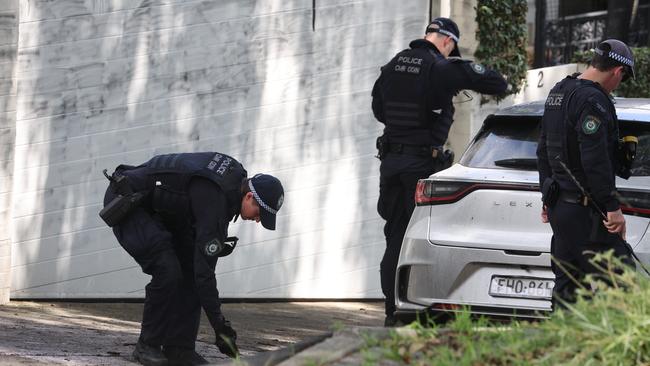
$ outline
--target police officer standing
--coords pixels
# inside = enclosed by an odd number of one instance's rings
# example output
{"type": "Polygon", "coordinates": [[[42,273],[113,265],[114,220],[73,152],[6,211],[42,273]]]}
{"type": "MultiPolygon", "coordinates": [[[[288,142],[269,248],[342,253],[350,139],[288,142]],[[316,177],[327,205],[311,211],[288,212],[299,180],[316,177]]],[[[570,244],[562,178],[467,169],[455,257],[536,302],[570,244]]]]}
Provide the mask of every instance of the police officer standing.
{"type": "Polygon", "coordinates": [[[276,214],[283,202],[283,188],[279,180],[269,175],[259,174],[249,178],[242,165],[232,157],[220,153],[207,152],[158,155],[138,167],[120,165],[109,178],[110,182],[104,201],[105,207],[99,215],[112,227],[117,240],[142,268],[143,272],[152,276],[150,282],[145,288],[145,301],[140,336],[133,354],[137,361],[145,365],[196,365],[208,362],[194,351],[202,307],[216,335],[216,344],[222,353],[232,357],[237,355],[236,332],[222,314],[215,274],[217,259],[232,253],[237,239],[227,237],[228,224],[239,215],[245,220],[254,220],[270,230],[275,230],[276,214]]]}
{"type": "Polygon", "coordinates": [[[554,291],[554,304],[575,301],[575,291],[578,285],[573,279],[582,280],[585,274],[598,272],[589,262],[591,255],[584,251],[603,252],[611,249],[627,263],[631,264],[627,250],[618,236],[625,237],[626,222],[615,194],[615,174],[628,178],[630,174],[623,169],[631,163],[619,160],[617,150],[619,146],[618,125],[615,109],[609,94],[628,78],[634,76],[634,59],[630,48],[621,41],[611,39],[598,44],[587,71],[569,76],[555,85],[546,101],[537,153],[540,184],[544,202],[542,222],[550,222],[553,232],[551,251],[553,258],[552,268],[556,277],[554,291]],[[606,220],[593,208],[594,203],[607,216],[606,220]]]}
{"type": "Polygon", "coordinates": [[[372,107],[375,117],[385,126],[383,135],[377,141],[381,163],[380,170],[380,196],[378,202],[378,212],[385,221],[384,231],[387,246],[380,266],[382,290],[385,296],[386,327],[397,323],[394,317],[395,303],[394,293],[396,268],[404,234],[414,206],[414,193],[418,179],[425,178],[450,164],[454,157],[444,153],[442,148],[447,139],[453,119],[454,109],[452,98],[464,88],[487,94],[499,94],[505,92],[507,85],[503,77],[479,64],[460,59],[458,45],[460,34],[456,23],[447,18],[436,18],[427,26],[424,38],[412,41],[407,49],[400,52],[381,69],[381,74],[374,86],[372,93],[372,107]]]}

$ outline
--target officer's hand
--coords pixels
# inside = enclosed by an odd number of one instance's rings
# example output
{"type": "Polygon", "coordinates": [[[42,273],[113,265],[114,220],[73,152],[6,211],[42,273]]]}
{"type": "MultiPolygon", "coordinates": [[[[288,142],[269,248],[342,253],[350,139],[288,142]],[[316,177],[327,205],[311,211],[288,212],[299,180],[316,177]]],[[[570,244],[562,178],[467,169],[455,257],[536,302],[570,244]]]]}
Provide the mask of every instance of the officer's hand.
{"type": "Polygon", "coordinates": [[[229,321],[225,320],[222,325],[221,325],[215,329],[216,339],[215,344],[221,352],[229,357],[234,358],[238,356],[239,352],[236,343],[237,335],[235,331],[231,326],[229,321]]]}
{"type": "Polygon", "coordinates": [[[626,229],[626,224],[625,219],[620,208],[618,210],[611,212],[607,212],[607,220],[603,221],[604,225],[610,233],[620,233],[624,237],[626,229]]]}
{"type": "Polygon", "coordinates": [[[541,214],[541,219],[542,223],[548,223],[549,221],[548,217],[547,206],[545,205],[543,205],[543,208],[541,214]]]}

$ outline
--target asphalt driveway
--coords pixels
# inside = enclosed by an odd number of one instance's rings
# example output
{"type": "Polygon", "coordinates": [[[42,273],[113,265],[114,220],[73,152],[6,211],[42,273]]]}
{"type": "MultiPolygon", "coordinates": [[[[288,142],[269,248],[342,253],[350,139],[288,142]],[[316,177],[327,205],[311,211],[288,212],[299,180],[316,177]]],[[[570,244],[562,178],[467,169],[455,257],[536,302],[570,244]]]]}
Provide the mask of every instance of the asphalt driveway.
{"type": "MultiPolygon", "coordinates": [[[[87,303],[14,301],[7,305],[0,306],[0,365],[36,365],[55,364],[78,365],[136,365],[130,354],[139,335],[139,325],[142,303],[87,303]]],[[[238,345],[244,359],[251,358],[264,352],[281,349],[293,344],[334,330],[352,326],[381,326],[383,322],[383,302],[379,301],[364,302],[273,302],[251,303],[225,303],[222,310],[238,333],[238,345]]],[[[227,360],[212,343],[215,336],[205,317],[201,323],[196,350],[214,364],[227,360]]]]}

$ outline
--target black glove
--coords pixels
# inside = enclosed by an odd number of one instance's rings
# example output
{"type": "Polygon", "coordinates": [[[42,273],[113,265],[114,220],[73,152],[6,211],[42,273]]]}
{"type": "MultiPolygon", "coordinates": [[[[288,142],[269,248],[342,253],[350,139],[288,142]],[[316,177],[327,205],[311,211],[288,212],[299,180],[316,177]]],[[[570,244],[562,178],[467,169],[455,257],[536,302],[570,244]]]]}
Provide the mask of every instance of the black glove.
{"type": "Polygon", "coordinates": [[[225,320],[222,324],[215,328],[216,339],[215,343],[218,348],[221,352],[229,357],[234,358],[238,356],[239,352],[236,343],[237,335],[235,331],[231,326],[229,321],[225,320]]]}

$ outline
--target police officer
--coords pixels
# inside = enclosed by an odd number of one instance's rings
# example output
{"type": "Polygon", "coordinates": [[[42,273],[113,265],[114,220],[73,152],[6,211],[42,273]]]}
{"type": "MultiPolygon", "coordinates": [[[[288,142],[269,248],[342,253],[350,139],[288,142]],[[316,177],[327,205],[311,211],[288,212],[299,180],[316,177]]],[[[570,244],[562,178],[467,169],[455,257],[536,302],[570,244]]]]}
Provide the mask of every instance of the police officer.
{"type": "Polygon", "coordinates": [[[133,355],[143,365],[194,365],[208,363],[194,349],[202,307],[217,337],[216,343],[222,353],[232,357],[237,355],[236,332],[222,314],[215,276],[216,260],[231,253],[236,245],[236,238],[227,238],[228,223],[239,215],[245,220],[255,220],[271,231],[275,229],[276,215],[283,202],[283,188],[279,180],[269,175],[259,174],[247,179],[247,172],[240,163],[228,155],[212,152],[158,155],[138,167],[120,165],[113,174],[104,199],[105,208],[100,215],[112,227],[117,240],[142,268],[143,272],[152,276],[150,283],[145,288],[145,301],[140,336],[133,355]]]}
{"type": "Polygon", "coordinates": [[[424,39],[418,39],[411,42],[409,48],[398,53],[389,63],[382,67],[380,76],[373,87],[372,96],[372,107],[375,117],[385,125],[384,132],[377,142],[381,161],[380,172],[380,196],[378,202],[378,211],[381,217],[386,220],[384,231],[387,246],[380,266],[382,290],[385,296],[386,326],[394,325],[396,321],[394,317],[395,303],[394,293],[396,268],[404,234],[414,206],[414,193],[418,179],[424,178],[452,163],[453,157],[443,152],[442,148],[447,139],[453,119],[454,109],[452,98],[463,89],[471,89],[481,93],[492,94],[504,93],[507,85],[502,76],[480,64],[460,59],[458,45],[460,34],[456,23],[447,18],[436,18],[426,27],[424,39]]]}
{"type": "Polygon", "coordinates": [[[609,95],[623,81],[634,76],[634,57],[629,47],[621,41],[611,39],[598,44],[587,71],[569,76],[555,85],[546,101],[537,153],[539,176],[544,201],[542,222],[550,222],[553,232],[551,251],[553,258],[552,268],[556,278],[554,290],[554,304],[558,305],[575,300],[575,290],[578,285],[573,279],[581,280],[585,274],[598,272],[589,261],[590,255],[584,251],[603,252],[613,248],[615,255],[622,257],[625,263],[630,263],[625,246],[617,236],[625,236],[626,223],[615,193],[615,175],[619,174],[627,178],[630,174],[621,174],[624,164],[617,159],[617,149],[619,145],[618,124],[615,108],[609,95]],[[606,212],[607,219],[603,220],[593,207],[593,203],[599,206],[602,212],[606,212]],[[596,201],[591,204],[580,190],[576,182],[596,201]]]}

